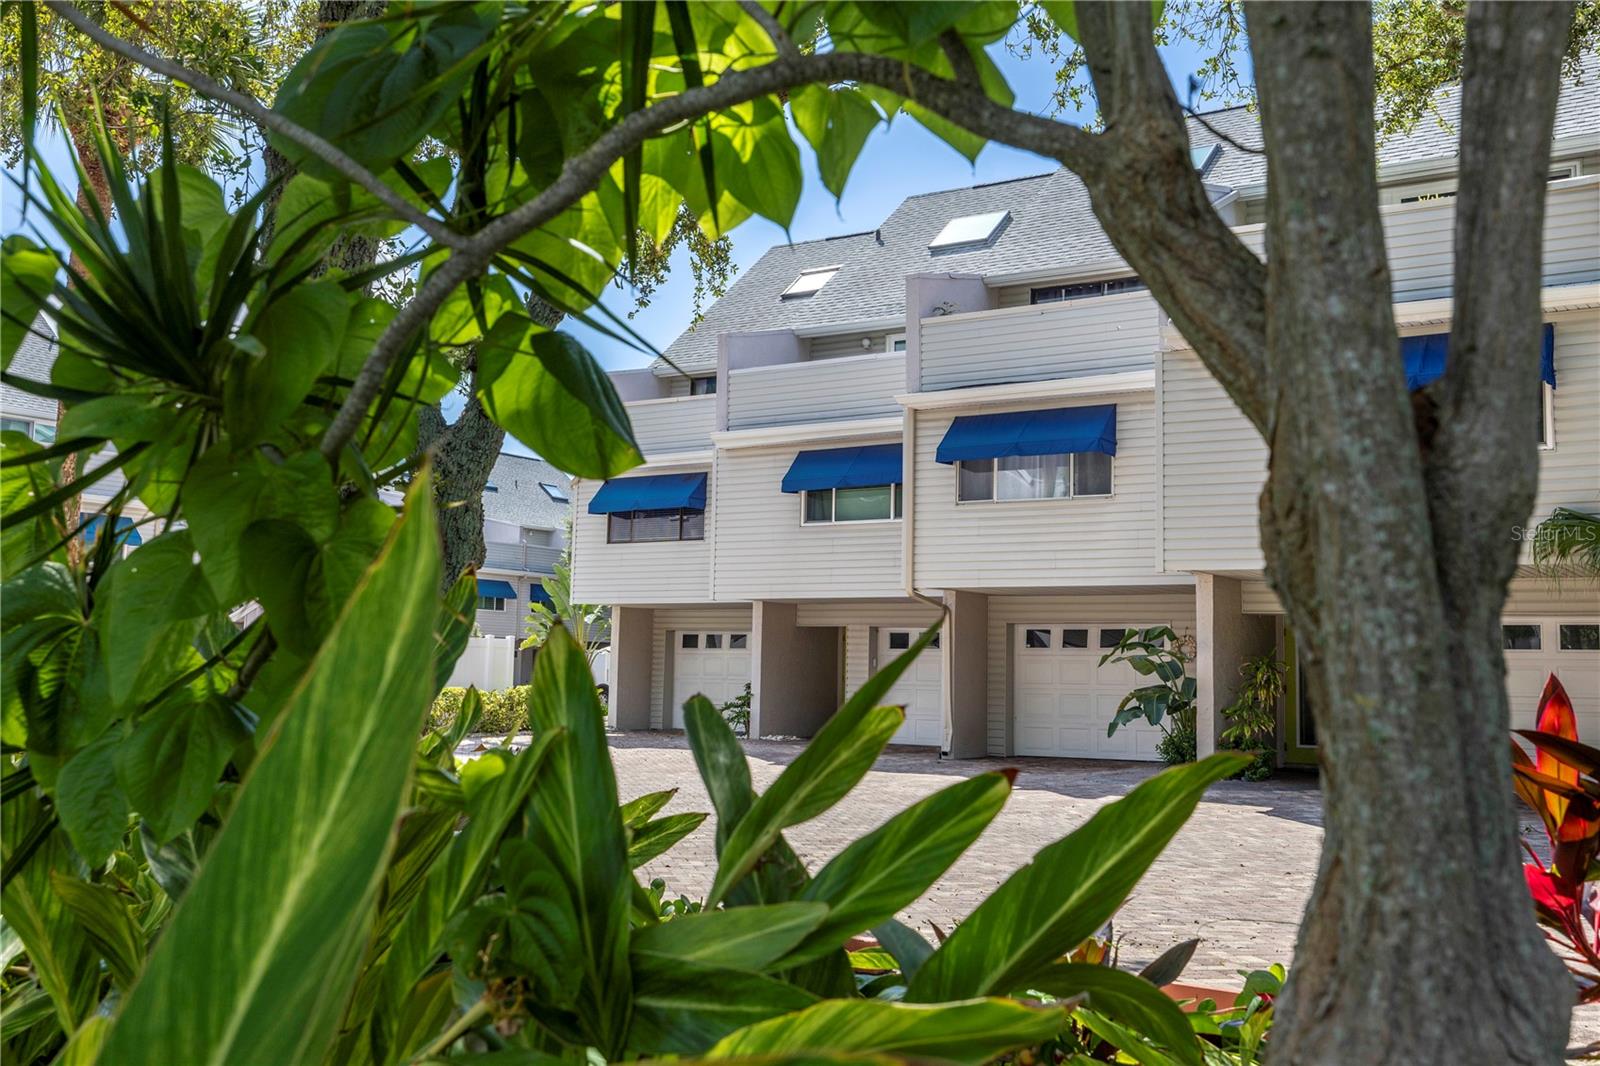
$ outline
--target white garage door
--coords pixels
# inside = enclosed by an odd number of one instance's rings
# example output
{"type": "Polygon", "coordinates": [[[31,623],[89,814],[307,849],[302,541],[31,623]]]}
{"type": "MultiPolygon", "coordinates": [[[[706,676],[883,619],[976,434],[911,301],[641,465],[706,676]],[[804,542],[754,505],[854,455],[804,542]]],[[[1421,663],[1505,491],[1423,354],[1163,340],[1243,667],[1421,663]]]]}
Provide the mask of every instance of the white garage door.
{"type": "MultiPolygon", "coordinates": [[[[890,689],[883,703],[887,705],[899,705],[905,707],[905,722],[891,739],[891,743],[940,747],[943,742],[942,671],[939,638],[936,634],[932,644],[920,654],[910,667],[890,689]]],[[[880,629],[879,636],[878,665],[880,669],[909,649],[920,633],[912,630],[896,629],[880,629]]]]}
{"type": "Polygon", "coordinates": [[[1124,664],[1097,665],[1103,653],[1118,643],[1127,628],[1143,628],[1132,624],[1070,623],[1020,626],[1016,629],[1013,673],[1015,750],[1018,755],[1059,756],[1127,760],[1156,760],[1161,731],[1142,720],[1105,735],[1117,705],[1127,693],[1147,682],[1124,664]]]}
{"type": "Polygon", "coordinates": [[[741,695],[751,676],[751,665],[748,632],[679,631],[675,634],[673,649],[673,695],[668,721],[675,725],[682,725],[681,707],[692,695],[703,695],[718,707],[741,695]]]}
{"type": "Polygon", "coordinates": [[[1514,728],[1533,728],[1540,697],[1549,674],[1557,675],[1573,703],[1580,741],[1600,747],[1600,620],[1593,618],[1545,617],[1541,618],[1507,617],[1502,626],[1509,704],[1514,728]]]}

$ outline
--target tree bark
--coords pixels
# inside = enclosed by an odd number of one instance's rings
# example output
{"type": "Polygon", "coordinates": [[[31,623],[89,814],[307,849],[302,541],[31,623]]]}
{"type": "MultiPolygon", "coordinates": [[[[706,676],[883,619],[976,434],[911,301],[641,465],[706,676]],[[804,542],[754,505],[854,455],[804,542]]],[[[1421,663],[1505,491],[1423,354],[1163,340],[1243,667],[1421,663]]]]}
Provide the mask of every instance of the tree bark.
{"type": "Polygon", "coordinates": [[[477,396],[473,394],[454,423],[446,424],[437,405],[419,409],[419,447],[432,453],[434,492],[442,550],[441,593],[446,592],[466,570],[482,567],[485,557],[483,494],[506,434],[487,414],[477,396]]]}
{"type": "Polygon", "coordinates": [[[1321,864],[1271,1043],[1274,1064],[1555,1062],[1561,1057],[1573,989],[1537,933],[1517,862],[1498,624],[1517,551],[1509,531],[1530,513],[1537,462],[1529,425],[1534,407],[1543,188],[1567,13],[1558,7],[1477,5],[1470,20],[1451,369],[1440,383],[1413,400],[1403,384],[1377,190],[1370,8],[1352,4],[1257,4],[1247,15],[1268,160],[1267,263],[1262,266],[1219,221],[1188,161],[1183,116],[1153,46],[1148,4],[1077,4],[1078,25],[1107,126],[1093,167],[1079,167],[1105,230],[1272,450],[1260,521],[1268,576],[1294,626],[1321,740],[1326,829],[1321,864]]]}

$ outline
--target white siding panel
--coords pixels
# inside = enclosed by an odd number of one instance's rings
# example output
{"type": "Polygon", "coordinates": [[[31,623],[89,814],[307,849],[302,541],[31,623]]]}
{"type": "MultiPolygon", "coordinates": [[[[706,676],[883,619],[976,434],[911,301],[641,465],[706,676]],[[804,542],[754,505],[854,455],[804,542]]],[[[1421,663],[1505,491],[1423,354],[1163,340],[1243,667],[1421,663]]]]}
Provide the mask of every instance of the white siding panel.
{"type": "Polygon", "coordinates": [[[1195,632],[1195,603],[1192,589],[1026,596],[988,596],[987,701],[987,751],[992,757],[1012,755],[1011,692],[1008,627],[1035,623],[1057,623],[1078,622],[1092,624],[1169,625],[1182,635],[1195,632]]]}
{"type": "MultiPolygon", "coordinates": [[[[709,541],[632,544],[607,544],[607,516],[588,514],[588,504],[603,482],[585,479],[575,482],[573,595],[581,603],[647,605],[658,603],[691,603],[709,600],[709,541]]],[[[711,536],[714,500],[708,478],[707,536],[711,536]]]]}
{"type": "Polygon", "coordinates": [[[716,397],[711,395],[700,396],[684,396],[661,400],[638,401],[626,405],[636,440],[647,458],[674,452],[708,450],[711,446],[710,435],[716,424],[716,397]]]}
{"type": "MultiPolygon", "coordinates": [[[[1116,403],[1118,448],[1113,467],[1113,496],[1097,498],[976,503],[958,503],[956,467],[935,462],[936,449],[955,416],[947,411],[927,411],[917,414],[915,458],[915,579],[919,589],[962,588],[1034,588],[1053,585],[1094,583],[1155,574],[1156,522],[1156,430],[1153,395],[1138,393],[1095,398],[1094,403],[1116,403]]],[[[982,411],[1028,409],[1044,405],[1030,404],[982,411]]]]}
{"type": "Polygon", "coordinates": [[[880,417],[901,413],[894,396],[907,390],[904,352],[872,355],[814,360],[734,371],[729,374],[729,429],[739,429],[762,426],[880,417]]]}
{"type": "MultiPolygon", "coordinates": [[[[1532,516],[1536,523],[1560,505],[1593,512],[1600,509],[1600,314],[1588,311],[1550,317],[1555,329],[1556,388],[1553,395],[1555,447],[1540,451],[1540,487],[1532,516]]],[[[1531,544],[1523,557],[1530,558],[1531,544]]]]}
{"type": "Polygon", "coordinates": [[[809,356],[812,360],[841,357],[857,356],[867,353],[883,353],[886,349],[886,333],[861,334],[856,333],[809,338],[807,346],[809,356]],[[864,349],[861,343],[864,337],[869,343],[864,349]]]}
{"type": "Polygon", "coordinates": [[[1160,382],[1164,439],[1161,470],[1165,569],[1176,572],[1200,570],[1258,570],[1263,566],[1258,529],[1258,498],[1266,477],[1268,450],[1264,441],[1192,351],[1163,352],[1160,382]]]}
{"type": "Polygon", "coordinates": [[[1152,367],[1159,339],[1161,314],[1149,292],[1134,293],[923,319],[920,325],[921,390],[939,390],[977,385],[1050,379],[1152,367]]]}
{"type": "Polygon", "coordinates": [[[1242,612],[1246,614],[1257,614],[1278,615],[1283,614],[1283,608],[1275,592],[1264,579],[1244,580],[1241,585],[1242,612]]]}
{"type": "Polygon", "coordinates": [[[800,449],[792,446],[781,449],[740,449],[721,452],[717,461],[715,495],[718,500],[713,598],[719,600],[791,599],[892,596],[902,592],[902,521],[801,526],[801,495],[782,493],[781,482],[800,449]]]}
{"type": "Polygon", "coordinates": [[[504,611],[477,610],[476,623],[484,636],[514,636],[520,639],[526,635],[525,631],[530,607],[529,591],[531,582],[527,576],[484,570],[479,575],[487,579],[507,581],[516,589],[517,599],[508,601],[504,611]]]}
{"type": "Polygon", "coordinates": [[[750,633],[753,613],[749,604],[738,605],[709,605],[697,607],[657,609],[653,614],[652,639],[650,729],[682,728],[681,713],[666,714],[667,633],[685,630],[703,630],[750,633]]]}

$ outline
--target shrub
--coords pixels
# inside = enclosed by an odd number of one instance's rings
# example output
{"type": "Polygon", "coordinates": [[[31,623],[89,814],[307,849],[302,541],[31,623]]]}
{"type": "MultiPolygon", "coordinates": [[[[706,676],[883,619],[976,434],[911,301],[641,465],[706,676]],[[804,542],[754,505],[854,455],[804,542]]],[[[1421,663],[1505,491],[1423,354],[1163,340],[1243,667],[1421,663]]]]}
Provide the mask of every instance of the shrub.
{"type": "Polygon", "coordinates": [[[1169,765],[1196,761],[1197,753],[1195,713],[1196,683],[1186,672],[1187,664],[1193,660],[1193,637],[1179,635],[1169,627],[1159,626],[1141,630],[1128,628],[1116,647],[1100,657],[1099,666],[1111,662],[1128,664],[1142,677],[1155,677],[1155,683],[1135,689],[1121,700],[1107,729],[1107,736],[1113,735],[1118,728],[1142,717],[1164,733],[1158,744],[1158,755],[1169,765]]]}
{"type": "MultiPolygon", "coordinates": [[[[480,691],[484,711],[472,732],[499,735],[528,731],[528,702],[530,686],[525,685],[497,691],[480,691]]],[[[445,729],[458,713],[467,690],[458,686],[442,689],[433,703],[428,717],[428,730],[445,729]]]]}
{"type": "Polygon", "coordinates": [[[1157,746],[1158,755],[1165,764],[1172,765],[1194,762],[1197,757],[1197,731],[1194,711],[1192,707],[1177,715],[1169,716],[1161,738],[1157,746]]]}
{"type": "Polygon", "coordinates": [[[748,735],[750,722],[752,694],[750,683],[746,683],[741,694],[720,706],[718,711],[733,730],[740,735],[748,735]]]}
{"type": "Polygon", "coordinates": [[[1223,717],[1230,723],[1221,735],[1222,747],[1229,749],[1255,752],[1255,761],[1237,776],[1249,781],[1260,781],[1271,775],[1276,765],[1275,753],[1276,713],[1277,703],[1285,691],[1285,666],[1273,654],[1266,654],[1246,660],[1239,669],[1244,679],[1234,703],[1222,711],[1223,717]]]}

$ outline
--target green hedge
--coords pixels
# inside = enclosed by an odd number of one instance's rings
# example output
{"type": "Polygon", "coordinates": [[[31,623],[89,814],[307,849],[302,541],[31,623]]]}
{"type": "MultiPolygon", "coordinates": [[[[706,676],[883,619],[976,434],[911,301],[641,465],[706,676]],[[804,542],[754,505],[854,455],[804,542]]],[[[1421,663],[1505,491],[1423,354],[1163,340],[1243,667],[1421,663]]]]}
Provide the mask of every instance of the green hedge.
{"type": "MultiPolygon", "coordinates": [[[[501,735],[528,731],[528,702],[530,686],[524,685],[498,691],[479,691],[483,704],[483,714],[472,732],[501,735]]],[[[429,716],[429,729],[437,729],[446,726],[456,717],[467,690],[459,687],[450,687],[442,690],[432,705],[429,716]]]]}

